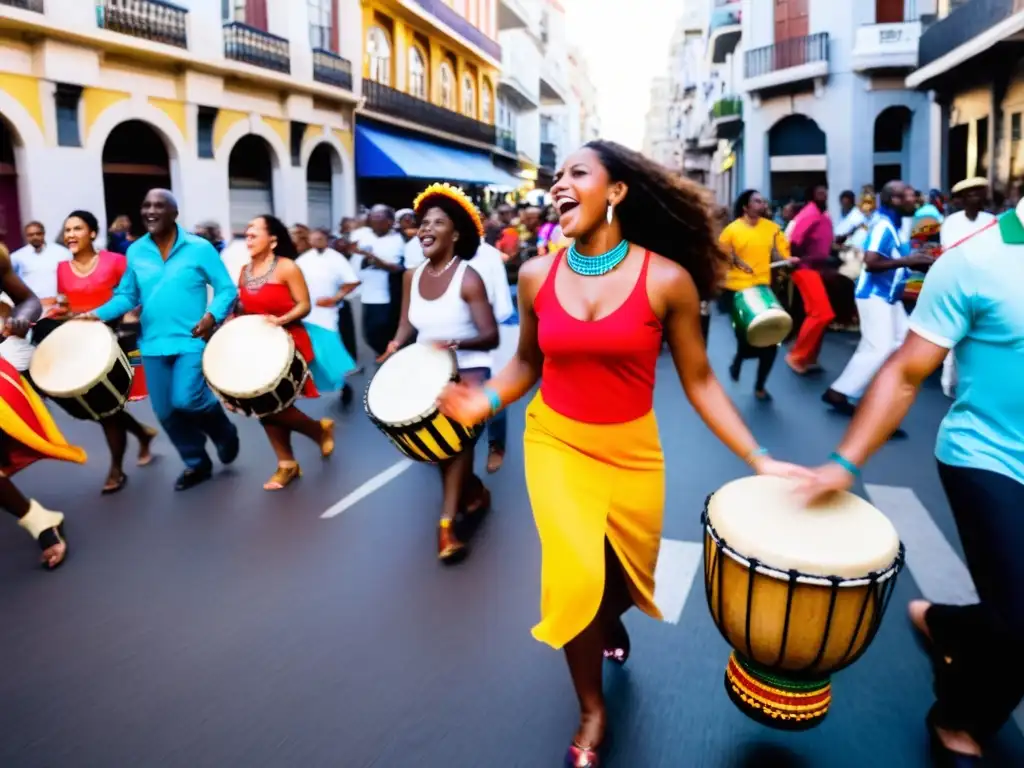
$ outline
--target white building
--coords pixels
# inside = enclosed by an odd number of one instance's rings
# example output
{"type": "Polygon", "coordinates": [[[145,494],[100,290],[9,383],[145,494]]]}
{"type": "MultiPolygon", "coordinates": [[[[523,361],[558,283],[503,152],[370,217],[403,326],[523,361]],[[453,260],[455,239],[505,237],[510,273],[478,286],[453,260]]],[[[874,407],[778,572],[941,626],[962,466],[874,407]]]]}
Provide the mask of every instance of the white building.
{"type": "Polygon", "coordinates": [[[39,218],[53,234],[71,210],[85,207],[97,216],[103,229],[119,214],[137,215],[143,194],[149,187],[167,186],[178,196],[184,227],[212,218],[228,232],[240,230],[251,216],[268,211],[291,223],[332,226],[355,208],[352,121],[361,79],[349,62],[361,60],[361,0],[235,0],[221,3],[208,0],[176,0],[175,7],[153,0],[30,0],[0,4],[0,211],[8,245],[19,245],[21,222],[39,218]]]}
{"type": "Polygon", "coordinates": [[[672,109],[671,90],[671,79],[667,77],[655,77],[651,83],[649,108],[646,114],[643,153],[651,159],[670,168],[675,164],[673,157],[676,144],[671,130],[670,115],[672,109]]]}
{"type": "Polygon", "coordinates": [[[601,125],[597,103],[597,90],[590,73],[587,62],[581,51],[575,47],[570,47],[568,56],[570,84],[573,101],[578,106],[580,128],[578,140],[580,144],[600,138],[601,132],[601,125]]]}

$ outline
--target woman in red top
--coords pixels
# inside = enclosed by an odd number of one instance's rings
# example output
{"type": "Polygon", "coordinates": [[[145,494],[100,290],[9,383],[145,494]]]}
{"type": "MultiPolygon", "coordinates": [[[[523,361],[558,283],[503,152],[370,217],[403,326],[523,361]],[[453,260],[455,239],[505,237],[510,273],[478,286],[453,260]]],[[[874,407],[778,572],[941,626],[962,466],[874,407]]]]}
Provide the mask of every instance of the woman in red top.
{"type": "MultiPolygon", "coordinates": [[[[110,251],[96,251],[93,245],[99,229],[96,217],[88,211],[77,210],[71,213],[64,222],[64,242],[74,258],[57,265],[57,293],[63,297],[59,315],[88,313],[110,300],[126,269],[126,256],[110,251]]],[[[138,466],[148,465],[153,459],[149,448],[158,431],[139,422],[126,409],[99,421],[110,451],[111,466],[101,493],[110,494],[120,491],[128,480],[123,468],[123,461],[129,432],[139,441],[138,466]]]]}
{"type": "Polygon", "coordinates": [[[567,757],[570,767],[597,766],[607,718],[602,690],[602,659],[625,664],[631,645],[620,616],[633,605],[657,619],[661,617],[654,603],[654,571],[660,545],[664,499],[663,458],[652,407],[656,367],[663,334],[667,339],[679,378],[693,407],[719,439],[760,474],[797,474],[806,471],[772,460],[751,435],[709,366],[701,333],[700,304],[712,294],[724,259],[714,240],[710,204],[697,186],[621,145],[596,140],[569,156],[557,174],[552,191],[564,235],[574,241],[567,250],[526,261],[518,276],[521,321],[519,350],[502,372],[481,389],[452,384],[441,397],[442,411],[463,424],[476,424],[528,393],[540,379],[540,391],[527,408],[525,441],[527,485],[542,545],[542,621],[532,630],[535,638],[565,652],[581,709],[580,724],[567,757]]]}
{"type": "MultiPolygon", "coordinates": [[[[301,320],[309,314],[311,307],[308,289],[301,272],[294,262],[297,253],[286,226],[274,216],[264,215],[251,221],[246,231],[246,242],[251,262],[243,269],[239,283],[239,314],[262,314],[273,324],[283,327],[292,335],[297,349],[307,362],[313,359],[312,343],[301,320]]],[[[302,475],[294,455],[291,444],[291,432],[298,432],[318,443],[323,457],[328,458],[334,451],[333,419],[314,420],[293,405],[282,411],[260,420],[277,457],[278,468],[264,486],[267,491],[280,490],[302,475]]],[[[302,394],[306,397],[319,397],[312,378],[308,376],[302,394]]]]}

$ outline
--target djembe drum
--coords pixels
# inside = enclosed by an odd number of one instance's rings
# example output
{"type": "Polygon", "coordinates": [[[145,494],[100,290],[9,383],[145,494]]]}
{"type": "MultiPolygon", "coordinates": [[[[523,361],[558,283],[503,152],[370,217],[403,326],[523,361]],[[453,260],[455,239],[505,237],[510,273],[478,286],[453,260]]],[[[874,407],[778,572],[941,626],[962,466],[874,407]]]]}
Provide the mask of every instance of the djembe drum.
{"type": "Polygon", "coordinates": [[[891,522],[865,500],[848,493],[837,494],[810,508],[802,506],[793,495],[795,481],[775,477],[755,476],[733,481],[708,497],[703,515],[706,599],[713,619],[733,651],[727,664],[724,686],[735,705],[750,718],[778,729],[803,730],[819,725],[831,704],[831,675],[857,661],[876,635],[904,559],[904,549],[891,522]]]}

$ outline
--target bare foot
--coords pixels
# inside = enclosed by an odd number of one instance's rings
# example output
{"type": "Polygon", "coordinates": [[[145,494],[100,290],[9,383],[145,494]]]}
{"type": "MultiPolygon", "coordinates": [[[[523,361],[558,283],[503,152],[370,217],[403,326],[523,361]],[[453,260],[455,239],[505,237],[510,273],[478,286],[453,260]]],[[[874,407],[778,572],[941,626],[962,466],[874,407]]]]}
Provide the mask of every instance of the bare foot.
{"type": "Polygon", "coordinates": [[[493,474],[497,472],[502,468],[504,459],[504,451],[501,451],[495,448],[491,448],[487,460],[486,470],[489,474],[493,474]]]}
{"type": "Polygon", "coordinates": [[[67,546],[65,542],[61,542],[44,550],[41,557],[41,561],[48,569],[53,569],[60,565],[66,556],[67,546]]]}
{"type": "Polygon", "coordinates": [[[140,445],[139,450],[137,463],[139,467],[148,465],[153,461],[153,456],[151,452],[151,443],[157,437],[158,433],[156,429],[148,427],[144,427],[145,436],[138,441],[140,445]]]}

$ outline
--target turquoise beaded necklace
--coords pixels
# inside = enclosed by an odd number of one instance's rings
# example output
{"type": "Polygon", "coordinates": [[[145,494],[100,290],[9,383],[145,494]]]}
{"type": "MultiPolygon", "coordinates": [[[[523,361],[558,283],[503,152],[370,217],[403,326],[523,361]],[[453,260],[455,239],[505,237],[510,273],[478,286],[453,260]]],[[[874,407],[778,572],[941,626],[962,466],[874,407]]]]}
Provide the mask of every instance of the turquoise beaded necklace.
{"type": "Polygon", "coordinates": [[[629,243],[623,239],[619,244],[605,253],[594,256],[585,256],[579,253],[574,242],[570,245],[567,255],[567,262],[571,269],[578,274],[585,276],[600,276],[608,273],[618,266],[625,258],[629,251],[629,243]]]}

